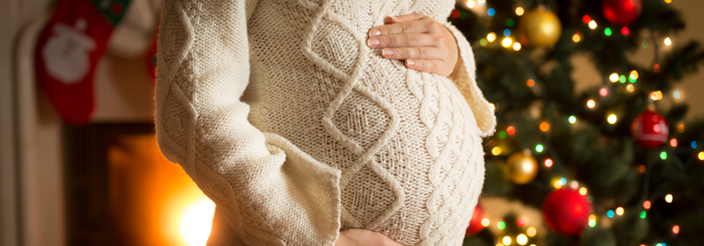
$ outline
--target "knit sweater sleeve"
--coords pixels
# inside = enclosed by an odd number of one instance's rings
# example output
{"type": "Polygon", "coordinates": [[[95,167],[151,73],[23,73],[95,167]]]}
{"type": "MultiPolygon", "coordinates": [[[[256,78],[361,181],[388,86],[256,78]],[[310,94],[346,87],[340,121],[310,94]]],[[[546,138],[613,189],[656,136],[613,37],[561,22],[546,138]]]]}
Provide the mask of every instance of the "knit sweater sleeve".
{"type": "Polygon", "coordinates": [[[260,131],[248,121],[249,106],[240,100],[249,81],[250,73],[247,22],[257,7],[256,0],[244,0],[226,1],[166,0],[161,21],[158,45],[158,72],[156,94],[156,135],[161,150],[168,159],[180,165],[206,195],[213,200],[227,223],[247,245],[333,245],[338,236],[340,211],[339,171],[317,161],[279,135],[260,131]]]}
{"type": "Polygon", "coordinates": [[[450,77],[457,86],[459,90],[463,95],[475,115],[480,132],[480,137],[487,137],[493,135],[496,125],[496,120],[493,108],[484,96],[483,93],[477,85],[476,78],[476,68],[473,51],[468,41],[462,33],[453,25],[446,21],[441,22],[454,34],[459,50],[459,58],[456,66],[450,77]]]}

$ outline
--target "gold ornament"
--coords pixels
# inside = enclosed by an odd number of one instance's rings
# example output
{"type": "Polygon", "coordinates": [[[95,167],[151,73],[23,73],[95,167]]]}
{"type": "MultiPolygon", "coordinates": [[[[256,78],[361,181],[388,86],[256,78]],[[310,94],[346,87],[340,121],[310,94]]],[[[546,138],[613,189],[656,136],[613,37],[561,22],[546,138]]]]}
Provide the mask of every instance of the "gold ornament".
{"type": "Polygon", "coordinates": [[[545,9],[544,5],[540,5],[539,7],[524,14],[524,16],[520,19],[519,28],[518,26],[520,40],[524,45],[528,45],[536,47],[549,48],[554,46],[558,41],[560,39],[562,26],[559,19],[555,14],[545,9]]]}
{"type": "Polygon", "coordinates": [[[508,170],[510,179],[517,184],[525,184],[530,182],[534,179],[536,175],[538,170],[538,166],[536,160],[531,156],[520,152],[510,155],[506,163],[508,170]]]}

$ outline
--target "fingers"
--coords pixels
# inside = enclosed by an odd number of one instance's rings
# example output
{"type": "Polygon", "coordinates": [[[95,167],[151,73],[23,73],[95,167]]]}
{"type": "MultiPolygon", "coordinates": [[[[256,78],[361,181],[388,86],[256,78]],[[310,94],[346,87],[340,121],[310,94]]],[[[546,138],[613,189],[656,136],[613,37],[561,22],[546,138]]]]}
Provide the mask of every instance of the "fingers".
{"type": "MultiPolygon", "coordinates": [[[[389,22],[385,25],[374,27],[369,31],[369,36],[371,37],[388,35],[406,33],[434,33],[437,28],[436,24],[433,19],[424,16],[423,18],[404,21],[400,21],[400,19],[396,19],[391,22],[389,22]]],[[[387,20],[391,20],[399,17],[388,17],[387,20]]]]}
{"type": "Polygon", "coordinates": [[[367,40],[367,45],[372,48],[399,47],[426,46],[436,46],[440,43],[442,37],[439,35],[425,34],[412,33],[408,34],[398,34],[375,37],[372,37],[367,40]]]}
{"type": "Polygon", "coordinates": [[[409,47],[407,48],[386,48],[382,49],[381,54],[383,58],[399,60],[412,59],[437,59],[444,60],[449,54],[443,50],[439,48],[431,47],[409,47]]]}
{"type": "Polygon", "coordinates": [[[404,64],[405,64],[407,68],[413,69],[418,71],[438,74],[445,75],[451,74],[453,71],[446,71],[448,69],[444,62],[440,60],[435,59],[431,60],[413,59],[407,59],[404,64]]]}

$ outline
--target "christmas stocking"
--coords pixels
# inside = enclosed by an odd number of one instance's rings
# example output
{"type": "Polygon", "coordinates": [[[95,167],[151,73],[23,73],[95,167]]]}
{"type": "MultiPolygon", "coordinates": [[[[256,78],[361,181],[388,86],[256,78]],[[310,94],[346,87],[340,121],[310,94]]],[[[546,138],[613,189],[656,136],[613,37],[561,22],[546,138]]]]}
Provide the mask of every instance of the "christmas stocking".
{"type": "Polygon", "coordinates": [[[64,120],[73,124],[84,124],[89,121],[94,108],[93,78],[97,63],[100,58],[105,52],[108,40],[114,28],[118,24],[125,12],[130,0],[59,0],[55,13],[40,35],[35,51],[35,70],[38,83],[64,120]]]}

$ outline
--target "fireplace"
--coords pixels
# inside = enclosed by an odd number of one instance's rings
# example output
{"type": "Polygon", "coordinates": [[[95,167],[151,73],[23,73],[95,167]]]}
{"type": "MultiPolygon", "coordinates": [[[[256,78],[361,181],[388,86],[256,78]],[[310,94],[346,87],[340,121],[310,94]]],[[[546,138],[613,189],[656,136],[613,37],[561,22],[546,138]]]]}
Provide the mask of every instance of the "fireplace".
{"type": "Polygon", "coordinates": [[[165,159],[158,148],[154,134],[154,126],[150,123],[102,123],[79,127],[63,126],[65,163],[64,174],[65,188],[66,228],[67,245],[204,245],[209,233],[214,205],[197,187],[179,166],[165,159]]]}

